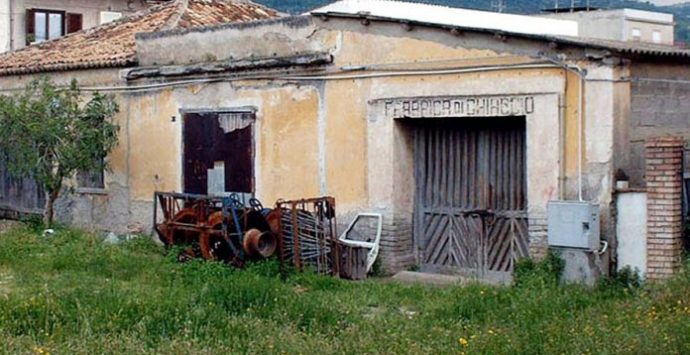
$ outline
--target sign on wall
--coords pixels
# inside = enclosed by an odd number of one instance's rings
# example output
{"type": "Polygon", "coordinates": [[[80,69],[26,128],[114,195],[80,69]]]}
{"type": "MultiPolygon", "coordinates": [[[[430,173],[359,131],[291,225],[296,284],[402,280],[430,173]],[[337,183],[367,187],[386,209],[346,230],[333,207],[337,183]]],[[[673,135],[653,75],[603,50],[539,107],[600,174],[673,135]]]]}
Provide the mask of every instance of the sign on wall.
{"type": "Polygon", "coordinates": [[[534,112],[535,105],[533,96],[467,96],[465,97],[428,97],[388,99],[382,100],[386,117],[395,119],[404,118],[433,118],[456,117],[485,117],[508,116],[524,116],[534,112]]]}

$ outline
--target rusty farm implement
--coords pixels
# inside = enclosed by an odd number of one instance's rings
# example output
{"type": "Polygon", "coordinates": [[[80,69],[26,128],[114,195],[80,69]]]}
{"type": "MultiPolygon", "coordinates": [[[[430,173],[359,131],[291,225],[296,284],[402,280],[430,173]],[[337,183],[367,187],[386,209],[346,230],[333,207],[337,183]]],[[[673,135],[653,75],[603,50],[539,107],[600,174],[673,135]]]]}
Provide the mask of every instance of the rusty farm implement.
{"type": "Polygon", "coordinates": [[[275,255],[280,259],[281,265],[289,265],[300,271],[307,269],[320,273],[354,279],[360,279],[365,277],[378,253],[378,245],[381,233],[381,216],[376,214],[359,214],[339,238],[336,230],[335,198],[323,197],[288,201],[278,200],[274,209],[264,208],[260,201],[248,194],[234,193],[223,196],[213,196],[177,193],[156,192],[154,198],[154,227],[161,241],[168,247],[179,247],[178,260],[185,261],[194,258],[221,261],[235,267],[243,267],[247,261],[269,258],[275,255]]]}
{"type": "Polygon", "coordinates": [[[189,194],[156,192],[154,211],[155,229],[161,241],[168,247],[177,246],[184,247],[178,258],[182,260],[199,257],[209,260],[223,261],[236,267],[243,267],[247,260],[267,258],[275,254],[278,246],[277,235],[277,225],[274,221],[272,229],[270,223],[279,217],[271,216],[272,210],[264,208],[257,199],[239,194],[232,194],[222,197],[189,194]],[[159,210],[163,216],[158,216],[159,210]]]}

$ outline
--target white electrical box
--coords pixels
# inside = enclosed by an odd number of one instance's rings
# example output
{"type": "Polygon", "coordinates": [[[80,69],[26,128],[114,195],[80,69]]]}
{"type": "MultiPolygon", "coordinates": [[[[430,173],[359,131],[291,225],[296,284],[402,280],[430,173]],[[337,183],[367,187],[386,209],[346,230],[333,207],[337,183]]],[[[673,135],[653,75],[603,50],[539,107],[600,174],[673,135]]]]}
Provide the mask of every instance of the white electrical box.
{"type": "Polygon", "coordinates": [[[599,205],[588,202],[574,201],[550,201],[548,205],[548,241],[550,246],[594,250],[599,250],[600,244],[599,205]]]}

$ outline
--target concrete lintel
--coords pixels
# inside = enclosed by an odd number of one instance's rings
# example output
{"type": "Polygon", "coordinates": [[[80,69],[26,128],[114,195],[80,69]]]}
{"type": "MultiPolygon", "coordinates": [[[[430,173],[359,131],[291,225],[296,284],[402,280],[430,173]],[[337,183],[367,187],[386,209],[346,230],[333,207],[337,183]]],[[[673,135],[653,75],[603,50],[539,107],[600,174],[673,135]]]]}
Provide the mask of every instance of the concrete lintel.
{"type": "Polygon", "coordinates": [[[148,67],[134,68],[126,72],[124,76],[126,80],[132,80],[144,78],[165,77],[174,77],[205,74],[212,74],[233,73],[251,70],[261,70],[292,67],[303,66],[313,66],[326,65],[333,62],[333,55],[323,52],[311,52],[292,56],[263,58],[251,58],[187,65],[152,66],[148,67]]]}

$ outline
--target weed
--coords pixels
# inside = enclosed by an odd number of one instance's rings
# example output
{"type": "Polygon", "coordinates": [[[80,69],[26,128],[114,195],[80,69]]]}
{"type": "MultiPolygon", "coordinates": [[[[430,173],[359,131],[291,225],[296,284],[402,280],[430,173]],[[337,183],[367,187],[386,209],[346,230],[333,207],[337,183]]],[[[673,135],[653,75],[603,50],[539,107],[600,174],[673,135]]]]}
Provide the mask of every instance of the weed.
{"type": "Polygon", "coordinates": [[[369,271],[369,276],[374,277],[381,277],[385,276],[385,274],[380,257],[377,257],[374,262],[372,266],[370,273],[369,271]]]}
{"type": "Polygon", "coordinates": [[[406,269],[408,270],[406,271],[417,272],[420,270],[419,265],[415,264],[410,266],[406,269]]]}
{"type": "Polygon", "coordinates": [[[641,287],[642,281],[639,271],[637,268],[633,270],[630,266],[625,266],[625,267],[615,272],[608,278],[603,278],[600,280],[599,287],[609,288],[612,287],[618,289],[624,289],[628,291],[633,291],[641,287]]]}
{"type": "Polygon", "coordinates": [[[145,237],[114,246],[104,245],[99,237],[65,228],[49,238],[23,225],[5,232],[0,241],[0,353],[141,353],[145,354],[202,353],[321,353],[442,353],[690,353],[690,302],[690,263],[686,263],[686,271],[666,284],[638,285],[633,272],[621,272],[604,287],[590,288],[558,283],[563,264],[555,254],[540,262],[521,261],[516,269],[516,287],[494,287],[476,284],[447,288],[430,288],[369,280],[357,283],[309,273],[296,273],[280,268],[276,260],[251,263],[241,271],[219,263],[194,260],[178,264],[176,249],[165,251],[145,237]]]}
{"type": "Polygon", "coordinates": [[[518,261],[515,266],[514,273],[514,282],[515,286],[527,285],[532,286],[538,285],[545,286],[553,286],[559,284],[565,266],[565,262],[560,256],[558,252],[550,250],[544,259],[538,262],[531,259],[523,259],[518,261]]]}

